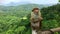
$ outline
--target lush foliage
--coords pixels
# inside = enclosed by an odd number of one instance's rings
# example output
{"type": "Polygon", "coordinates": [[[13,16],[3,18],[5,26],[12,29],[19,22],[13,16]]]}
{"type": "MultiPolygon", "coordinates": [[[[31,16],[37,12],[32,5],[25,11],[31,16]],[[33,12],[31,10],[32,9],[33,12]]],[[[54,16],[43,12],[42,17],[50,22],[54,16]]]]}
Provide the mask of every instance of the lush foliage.
{"type": "MultiPolygon", "coordinates": [[[[28,5],[30,6],[26,6],[24,7],[23,5],[23,8],[18,6],[18,8],[15,7],[17,6],[13,7],[14,6],[8,7],[1,7],[0,10],[0,34],[31,34],[30,19],[29,21],[30,13],[32,8],[30,7],[36,7],[36,5],[34,6],[32,6],[28,5]],[[27,8],[26,9],[26,7],[27,7],[27,8]],[[6,8],[6,9],[5,10],[5,8],[6,8]]],[[[60,7],[59,9],[60,5],[58,4],[56,5],[44,8],[41,9],[42,17],[44,18],[42,22],[42,26],[41,29],[44,30],[50,29],[53,28],[60,27],[60,20],[59,22],[60,18],[60,7]]],[[[57,32],[55,32],[55,34],[60,34],[57,32]]],[[[38,6],[39,5],[37,5],[37,6],[38,6]]]]}

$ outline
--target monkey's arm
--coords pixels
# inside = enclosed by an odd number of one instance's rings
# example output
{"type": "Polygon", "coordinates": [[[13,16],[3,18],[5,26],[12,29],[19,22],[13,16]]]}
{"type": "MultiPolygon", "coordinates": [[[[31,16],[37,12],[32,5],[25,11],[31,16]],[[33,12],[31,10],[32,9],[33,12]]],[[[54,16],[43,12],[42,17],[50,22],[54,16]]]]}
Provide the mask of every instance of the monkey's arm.
{"type": "Polygon", "coordinates": [[[30,21],[34,22],[32,21],[34,21],[34,16],[32,11],[31,14],[30,21]]]}
{"type": "Polygon", "coordinates": [[[33,22],[34,22],[34,18],[30,18],[30,21],[33,22]]]}
{"type": "Polygon", "coordinates": [[[40,10],[39,13],[39,20],[43,20],[40,10]]]}

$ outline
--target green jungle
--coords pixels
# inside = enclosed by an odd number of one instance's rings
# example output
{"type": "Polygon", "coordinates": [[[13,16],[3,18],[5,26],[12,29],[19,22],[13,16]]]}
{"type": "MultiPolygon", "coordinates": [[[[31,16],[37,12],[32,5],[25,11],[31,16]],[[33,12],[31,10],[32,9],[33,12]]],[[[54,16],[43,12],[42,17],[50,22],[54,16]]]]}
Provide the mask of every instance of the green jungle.
{"type": "MultiPolygon", "coordinates": [[[[46,30],[54,28],[60,27],[60,4],[53,5],[51,6],[44,5],[30,4],[28,4],[26,5],[13,6],[4,6],[0,5],[0,34],[31,34],[30,20],[30,16],[31,10],[35,7],[41,8],[40,9],[40,10],[42,14],[43,19],[42,24],[41,30],[42,28],[42,30],[46,30]]],[[[53,34],[60,34],[60,32],[56,32],[53,34]]]]}

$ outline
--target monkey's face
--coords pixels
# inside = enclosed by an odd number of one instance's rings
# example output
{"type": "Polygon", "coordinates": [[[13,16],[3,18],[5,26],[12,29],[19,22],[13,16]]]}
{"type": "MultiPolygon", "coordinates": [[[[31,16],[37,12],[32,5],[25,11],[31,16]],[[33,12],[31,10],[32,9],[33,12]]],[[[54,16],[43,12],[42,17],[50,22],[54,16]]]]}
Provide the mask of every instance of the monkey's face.
{"type": "Polygon", "coordinates": [[[35,13],[38,13],[40,11],[38,10],[34,10],[35,13]]]}

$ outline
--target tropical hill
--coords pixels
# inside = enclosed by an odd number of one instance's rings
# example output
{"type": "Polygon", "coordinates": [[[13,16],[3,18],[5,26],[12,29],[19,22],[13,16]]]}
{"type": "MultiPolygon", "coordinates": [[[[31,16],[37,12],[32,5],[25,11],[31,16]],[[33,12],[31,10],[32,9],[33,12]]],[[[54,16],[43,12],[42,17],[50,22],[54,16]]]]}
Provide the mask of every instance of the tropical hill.
{"type": "MultiPolygon", "coordinates": [[[[42,8],[40,9],[41,11],[43,19],[44,18],[42,22],[42,28],[41,26],[42,30],[45,30],[53,28],[60,27],[60,20],[59,22],[60,18],[60,7],[59,9],[60,5],[60,4],[55,5],[51,6],[48,6],[44,5],[46,6],[42,5],[44,6],[40,5],[32,4],[34,5],[27,4],[29,5],[25,5],[13,6],[0,6],[0,34],[31,34],[31,30],[29,18],[27,18],[31,15],[29,15],[32,9],[35,7],[42,8]]],[[[59,32],[55,32],[55,34],[60,34],[60,32],[58,33],[59,32]]]]}
{"type": "Polygon", "coordinates": [[[40,9],[44,7],[48,7],[48,5],[44,5],[32,4],[24,4],[26,5],[22,5],[14,6],[0,6],[0,10],[8,14],[17,15],[19,14],[19,16],[22,15],[20,16],[27,15],[30,11],[31,13],[31,10],[35,7],[41,8],[40,9]]]}

